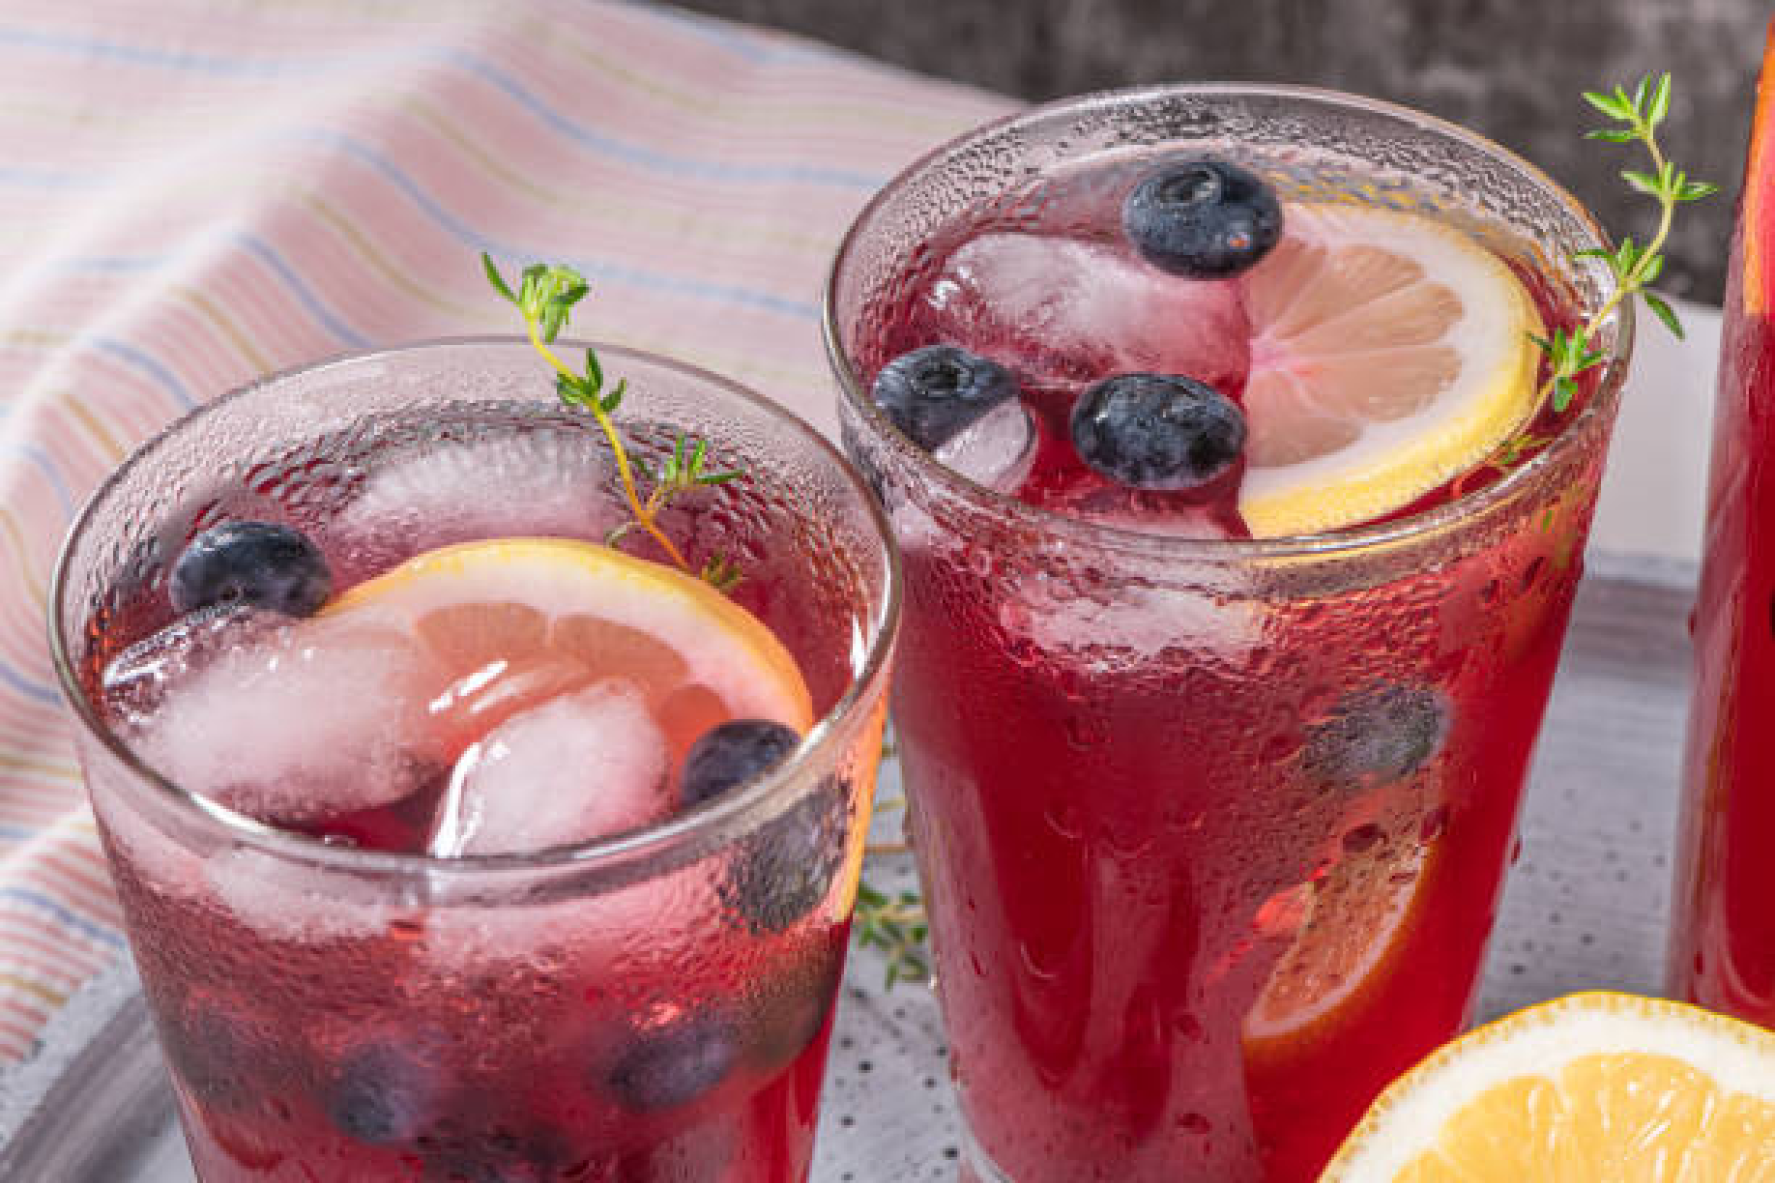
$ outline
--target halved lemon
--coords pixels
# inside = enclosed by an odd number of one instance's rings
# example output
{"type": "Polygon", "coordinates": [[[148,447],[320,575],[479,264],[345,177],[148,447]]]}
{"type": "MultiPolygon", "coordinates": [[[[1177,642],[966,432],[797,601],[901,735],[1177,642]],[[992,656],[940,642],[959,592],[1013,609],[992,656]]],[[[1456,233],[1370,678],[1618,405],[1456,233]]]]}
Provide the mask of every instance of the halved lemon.
{"type": "Polygon", "coordinates": [[[429,712],[432,727],[451,749],[459,749],[520,711],[607,678],[623,679],[642,690],[676,760],[706,728],[732,718],[770,719],[805,733],[813,724],[811,698],[796,662],[775,635],[752,614],[698,578],[602,545],[562,538],[505,538],[467,543],[426,552],[341,594],[322,613],[329,621],[400,633],[413,639],[438,675],[429,712]]]}
{"type": "Polygon", "coordinates": [[[1323,1174],[1321,1183],[1613,1183],[1745,1183],[1775,1179],[1775,1033],[1687,1005],[1611,993],[1587,993],[1530,1008],[1457,1039],[1387,1088],[1323,1174]]]}
{"type": "Polygon", "coordinates": [[[1282,1062],[1298,1040],[1314,1041],[1314,1031],[1341,1021],[1347,1007],[1373,985],[1388,979],[1397,970],[1403,935],[1415,924],[1428,850],[1422,843],[1398,839],[1383,832],[1379,826],[1367,826],[1352,832],[1372,834],[1372,845],[1344,853],[1322,877],[1270,902],[1272,907],[1296,910],[1299,920],[1292,943],[1279,960],[1244,1022],[1241,1039],[1248,1059],[1261,1063],[1282,1062]]]}
{"type": "Polygon", "coordinates": [[[1316,533],[1375,518],[1404,506],[1474,466],[1519,428],[1533,412],[1540,353],[1529,335],[1544,333],[1537,306],[1509,267],[1474,238],[1426,216],[1368,207],[1305,204],[1288,206],[1286,237],[1243,280],[1253,335],[1250,372],[1244,398],[1249,435],[1239,510],[1256,537],[1316,533]]]}

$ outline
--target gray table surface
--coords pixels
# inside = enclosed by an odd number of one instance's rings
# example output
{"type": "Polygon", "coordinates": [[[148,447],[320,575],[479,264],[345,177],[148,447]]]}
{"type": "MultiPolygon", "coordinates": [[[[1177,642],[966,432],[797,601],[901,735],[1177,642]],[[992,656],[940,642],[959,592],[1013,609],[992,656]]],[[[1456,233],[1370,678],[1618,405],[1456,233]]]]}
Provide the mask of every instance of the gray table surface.
{"type": "MultiPolygon", "coordinates": [[[[1482,988],[1481,1019],[1575,989],[1602,986],[1652,994],[1659,990],[1688,668],[1687,618],[1692,571],[1594,557],[1578,603],[1533,770],[1522,823],[1523,853],[1507,888],[1482,988]]],[[[33,1183],[187,1183],[192,1177],[172,1121],[167,1088],[127,966],[94,984],[53,1022],[33,1060],[0,1075],[0,1180],[33,1183]]],[[[861,949],[851,957],[829,1069],[814,1178],[819,1183],[871,1183],[953,1178],[958,1122],[945,1070],[942,1026],[928,989],[905,985],[884,992],[881,954],[861,949]]],[[[915,884],[909,860],[891,857],[871,866],[868,877],[883,889],[915,884]]],[[[883,771],[883,798],[899,793],[898,771],[890,762],[883,771]]]]}

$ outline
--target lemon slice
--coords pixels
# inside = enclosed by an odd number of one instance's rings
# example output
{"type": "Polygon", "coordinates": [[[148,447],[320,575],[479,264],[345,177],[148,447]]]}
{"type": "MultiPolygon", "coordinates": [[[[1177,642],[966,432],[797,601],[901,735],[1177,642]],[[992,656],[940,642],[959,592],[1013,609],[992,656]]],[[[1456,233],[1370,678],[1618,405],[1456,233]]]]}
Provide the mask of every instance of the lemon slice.
{"type": "Polygon", "coordinates": [[[1775,1179],[1775,1034],[1692,1006],[1610,993],[1588,993],[1527,1009],[1456,1040],[1388,1087],[1327,1169],[1320,1183],[1578,1183],[1629,1180],[1639,1183],[1739,1183],[1775,1179]]]}
{"type": "Polygon", "coordinates": [[[430,716],[455,749],[515,714],[603,679],[618,678],[641,689],[677,757],[708,727],[732,718],[768,718],[805,733],[812,724],[812,701],[797,664],[775,635],[753,615],[700,579],[605,546],[560,538],[508,538],[466,543],[426,552],[339,595],[322,613],[330,621],[401,633],[414,639],[437,673],[430,716]]]}
{"type": "Polygon", "coordinates": [[[1414,924],[1427,853],[1424,845],[1378,835],[1372,848],[1343,855],[1320,880],[1297,888],[1277,904],[1296,910],[1301,920],[1291,945],[1281,956],[1243,1024],[1242,1037],[1247,1058],[1259,1063],[1285,1060],[1288,1049],[1302,1039],[1313,1041],[1315,1030],[1338,1023],[1347,1007],[1371,986],[1392,976],[1402,936],[1414,924]]]}
{"type": "Polygon", "coordinates": [[[1253,333],[1250,374],[1243,401],[1250,433],[1239,510],[1255,536],[1270,537],[1325,531],[1375,518],[1398,509],[1477,464],[1522,425],[1533,411],[1539,352],[1529,335],[1544,332],[1536,305],[1510,268],[1473,238],[1427,217],[1376,208],[1309,204],[1288,206],[1286,237],[1242,282],[1253,333]]]}

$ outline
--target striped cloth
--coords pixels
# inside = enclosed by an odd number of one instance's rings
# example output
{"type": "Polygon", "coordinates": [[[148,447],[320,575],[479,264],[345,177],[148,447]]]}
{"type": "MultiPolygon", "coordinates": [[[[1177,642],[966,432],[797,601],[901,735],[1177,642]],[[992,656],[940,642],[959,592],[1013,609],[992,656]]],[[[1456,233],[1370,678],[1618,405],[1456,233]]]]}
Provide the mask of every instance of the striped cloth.
{"type": "Polygon", "coordinates": [[[658,9],[569,0],[450,4],[439,0],[0,0],[0,425],[0,1067],[31,1056],[41,1024],[86,980],[124,952],[118,914],[81,786],[45,643],[46,585],[61,538],[82,498],[137,443],[181,413],[256,375],[341,351],[451,334],[513,330],[512,312],[491,296],[474,255],[486,249],[507,265],[544,257],[577,263],[594,282],[578,331],[682,357],[742,379],[828,427],[834,421],[817,330],[818,289],[838,236],[869,193],[926,147],[1007,107],[1002,98],[917,79],[798,40],[658,9]]]}

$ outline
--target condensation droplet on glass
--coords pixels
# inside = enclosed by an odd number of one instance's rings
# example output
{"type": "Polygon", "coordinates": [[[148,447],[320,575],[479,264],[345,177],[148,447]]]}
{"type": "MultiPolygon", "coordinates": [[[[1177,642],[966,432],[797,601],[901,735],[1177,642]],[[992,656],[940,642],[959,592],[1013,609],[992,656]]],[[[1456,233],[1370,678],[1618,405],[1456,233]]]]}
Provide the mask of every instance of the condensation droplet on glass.
{"type": "Polygon", "coordinates": [[[1063,837],[1074,840],[1081,837],[1080,812],[1075,804],[1067,802],[1051,808],[1045,812],[1044,817],[1051,829],[1063,837]]]}
{"type": "Polygon", "coordinates": [[[1069,743],[1075,750],[1088,751],[1101,747],[1108,740],[1109,730],[1107,720],[1093,713],[1079,713],[1069,716],[1063,727],[1069,743]]]}
{"type": "Polygon", "coordinates": [[[1376,823],[1365,823],[1346,832],[1342,839],[1342,846],[1348,854],[1362,854],[1375,848],[1385,837],[1385,831],[1376,823]]]}
{"type": "Polygon", "coordinates": [[[1432,809],[1421,821],[1419,829],[1419,839],[1421,843],[1428,844],[1437,840],[1446,830],[1450,820],[1451,810],[1447,804],[1441,804],[1432,809]]]}

